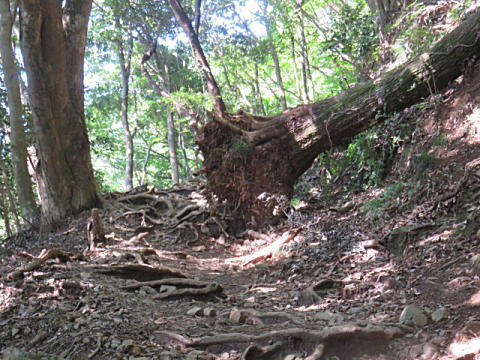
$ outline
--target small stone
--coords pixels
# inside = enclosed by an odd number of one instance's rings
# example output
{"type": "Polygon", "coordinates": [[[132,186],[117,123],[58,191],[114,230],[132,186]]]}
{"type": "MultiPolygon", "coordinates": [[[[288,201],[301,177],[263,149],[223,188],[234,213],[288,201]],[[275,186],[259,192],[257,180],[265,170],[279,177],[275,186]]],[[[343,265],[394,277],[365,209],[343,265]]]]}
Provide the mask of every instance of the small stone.
{"type": "Polygon", "coordinates": [[[289,354],[291,355],[287,355],[284,359],[285,360],[296,360],[297,358],[297,356],[293,354],[289,354]]]}
{"type": "Polygon", "coordinates": [[[119,339],[117,339],[115,338],[111,340],[110,344],[110,348],[116,349],[120,347],[121,343],[119,339]]]}
{"type": "Polygon", "coordinates": [[[340,323],[345,321],[345,317],[342,314],[338,313],[334,313],[330,311],[320,311],[314,315],[314,319],[320,321],[324,321],[329,323],[329,325],[333,325],[336,323],[340,323]]]}
{"type": "Polygon", "coordinates": [[[160,293],[165,292],[170,292],[176,290],[176,287],[175,286],[167,285],[161,285],[160,289],[160,293]]]}
{"type": "Polygon", "coordinates": [[[206,246],[202,245],[198,246],[192,247],[192,251],[197,252],[201,252],[206,251],[206,246]]]}
{"type": "Polygon", "coordinates": [[[128,347],[133,345],[134,343],[134,341],[130,339],[126,339],[128,340],[124,340],[121,345],[123,347],[128,347]]]}
{"type": "Polygon", "coordinates": [[[336,315],[329,311],[319,311],[321,312],[317,312],[314,316],[314,319],[320,321],[324,321],[328,322],[333,319],[334,319],[335,316],[336,315]]]}
{"type": "Polygon", "coordinates": [[[173,360],[174,358],[174,353],[173,353],[169,351],[164,351],[159,354],[159,360],[173,360]]]}
{"type": "Polygon", "coordinates": [[[422,354],[423,350],[423,346],[421,345],[414,345],[408,349],[408,354],[409,358],[417,358],[422,354]]]}
{"type": "Polygon", "coordinates": [[[418,308],[414,306],[408,305],[403,310],[400,316],[399,321],[401,324],[408,324],[406,325],[413,324],[419,326],[424,326],[427,324],[428,320],[427,316],[419,309],[418,308]]]}
{"type": "Polygon", "coordinates": [[[194,350],[190,352],[189,352],[186,359],[189,360],[198,360],[202,359],[203,352],[198,350],[194,350]]]}
{"type": "Polygon", "coordinates": [[[443,336],[436,336],[430,340],[431,343],[437,345],[441,345],[447,341],[447,338],[443,336]]]}
{"type": "Polygon", "coordinates": [[[470,260],[472,264],[476,266],[480,266],[480,254],[475,254],[477,255],[473,255],[470,260]]]}
{"type": "Polygon", "coordinates": [[[146,294],[154,295],[157,294],[157,291],[153,288],[149,286],[143,286],[139,289],[142,291],[146,294]]]}
{"type": "Polygon", "coordinates": [[[247,314],[243,311],[240,310],[236,308],[233,308],[230,312],[229,319],[231,323],[238,324],[245,323],[245,322],[247,318],[247,314]]]}
{"type": "Polygon", "coordinates": [[[194,307],[190,309],[187,311],[187,315],[194,316],[202,316],[203,314],[203,308],[202,308],[198,306],[194,306],[194,307]]]}
{"type": "Polygon", "coordinates": [[[14,327],[11,329],[11,333],[12,337],[13,337],[19,333],[20,331],[20,329],[14,327]]]}
{"type": "Polygon", "coordinates": [[[431,343],[427,343],[423,345],[423,346],[421,358],[423,360],[431,360],[436,359],[438,354],[438,350],[437,346],[431,343]]]}
{"type": "Polygon", "coordinates": [[[203,312],[204,316],[208,317],[212,317],[216,316],[216,310],[214,308],[208,307],[206,308],[205,308],[203,312]]]}
{"type": "Polygon", "coordinates": [[[437,322],[441,320],[445,317],[446,313],[445,309],[443,308],[439,308],[431,314],[431,317],[433,321],[437,322]]]}
{"type": "Polygon", "coordinates": [[[234,295],[228,295],[226,299],[227,302],[237,302],[237,297],[234,295]]]}
{"type": "Polygon", "coordinates": [[[380,244],[378,240],[366,240],[361,242],[361,246],[365,249],[376,249],[380,248],[380,244]]]}
{"type": "Polygon", "coordinates": [[[366,310],[362,307],[354,307],[350,308],[346,311],[350,314],[355,314],[359,313],[363,311],[364,311],[366,310]]]}

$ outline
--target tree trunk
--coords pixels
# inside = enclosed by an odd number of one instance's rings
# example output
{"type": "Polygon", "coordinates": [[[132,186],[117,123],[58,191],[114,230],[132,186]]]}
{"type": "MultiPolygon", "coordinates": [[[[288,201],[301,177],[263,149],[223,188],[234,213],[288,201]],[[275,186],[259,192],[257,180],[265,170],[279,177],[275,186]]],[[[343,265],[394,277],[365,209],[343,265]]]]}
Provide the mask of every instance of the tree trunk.
{"type": "Polygon", "coordinates": [[[90,148],[84,116],[83,71],[87,29],[92,0],[66,0],[62,11],[61,2],[54,0],[22,0],[21,45],[28,81],[28,90],[34,125],[39,151],[39,163],[36,170],[39,176],[38,188],[41,200],[43,217],[46,224],[53,225],[73,213],[96,206],[99,200],[91,163],[90,148]]]}
{"type": "Polygon", "coordinates": [[[394,19],[396,14],[400,8],[401,2],[397,0],[365,0],[370,9],[373,14],[377,14],[379,21],[380,29],[385,29],[386,26],[392,23],[394,19]]]}
{"type": "Polygon", "coordinates": [[[178,159],[177,155],[176,134],[174,120],[174,116],[172,110],[169,108],[167,112],[167,138],[169,155],[169,159],[171,170],[171,177],[173,185],[179,183],[178,159]]]}
{"type": "Polygon", "coordinates": [[[0,0],[0,51],[5,79],[5,84],[7,91],[10,125],[11,132],[10,136],[12,156],[12,162],[16,187],[18,196],[18,201],[23,215],[27,222],[34,225],[38,222],[39,212],[33,191],[31,178],[28,172],[27,161],[27,145],[22,114],[23,110],[22,107],[18,74],[18,70],[16,66],[12,44],[11,33],[13,21],[10,9],[10,0],[0,0]]]}
{"type": "Polygon", "coordinates": [[[311,73],[309,57],[308,52],[308,45],[306,40],[304,22],[303,14],[301,10],[302,3],[299,4],[297,3],[299,10],[297,13],[297,17],[299,21],[300,26],[301,42],[301,53],[302,61],[301,59],[302,66],[303,86],[305,94],[305,99],[308,101],[315,98],[314,89],[313,79],[311,73]],[[310,94],[309,89],[307,84],[309,81],[312,94],[310,94]]]}
{"type": "Polygon", "coordinates": [[[266,114],[262,96],[260,89],[259,72],[258,64],[256,60],[254,60],[254,87],[255,91],[254,92],[256,100],[256,107],[259,114],[264,115],[266,114]]]}
{"type": "MultiPolygon", "coordinates": [[[[133,41],[130,35],[128,47],[126,50],[121,36],[117,41],[117,53],[119,61],[121,77],[121,122],[124,133],[125,149],[125,175],[124,179],[125,189],[127,192],[133,188],[134,149],[133,136],[129,122],[129,88],[131,68],[131,62],[133,47],[133,41]]],[[[115,19],[116,31],[121,32],[122,31],[118,18],[115,19]]]]}
{"type": "MultiPolygon", "coordinates": [[[[216,117],[221,121],[226,115],[226,107],[221,96],[220,90],[215,80],[205,55],[198,39],[198,35],[194,29],[179,0],[169,0],[170,5],[178,22],[187,36],[192,46],[193,52],[198,61],[200,69],[206,83],[208,94],[212,97],[216,117]]],[[[227,123],[224,124],[228,126],[227,123]]]]}
{"type": "Polygon", "coordinates": [[[253,116],[243,113],[228,116],[230,123],[235,125],[228,128],[218,121],[208,123],[204,128],[200,147],[205,159],[204,164],[209,189],[221,200],[225,200],[234,206],[239,206],[248,217],[261,221],[272,212],[274,202],[266,204],[265,200],[272,199],[274,195],[283,195],[287,198],[291,197],[296,179],[308,169],[319,154],[350,139],[355,135],[386,119],[392,114],[412,105],[433,93],[439,91],[459,76],[468,61],[476,58],[480,52],[480,11],[468,17],[460,26],[434,45],[430,51],[373,80],[361,83],[343,93],[313,104],[303,105],[272,117],[253,116]]]}
{"type": "Polygon", "coordinates": [[[270,19],[268,17],[268,12],[267,8],[269,2],[265,1],[263,10],[264,12],[265,25],[268,39],[268,46],[270,47],[270,51],[273,59],[276,79],[277,84],[280,90],[280,100],[282,109],[284,112],[287,108],[287,105],[285,89],[283,82],[281,70],[280,63],[272,34],[270,19]]]}
{"type": "Polygon", "coordinates": [[[192,175],[192,171],[189,164],[189,160],[187,155],[184,136],[183,135],[183,129],[180,127],[178,134],[178,147],[182,153],[184,162],[183,166],[185,175],[185,179],[189,180],[190,179],[192,175]]]}

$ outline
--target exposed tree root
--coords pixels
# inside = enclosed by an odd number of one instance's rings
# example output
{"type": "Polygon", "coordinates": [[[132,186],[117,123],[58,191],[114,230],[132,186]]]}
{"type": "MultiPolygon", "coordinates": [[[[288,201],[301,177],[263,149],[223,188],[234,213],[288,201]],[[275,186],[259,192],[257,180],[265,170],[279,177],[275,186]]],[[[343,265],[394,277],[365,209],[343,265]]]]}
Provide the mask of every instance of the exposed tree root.
{"type": "Polygon", "coordinates": [[[184,278],[168,278],[166,279],[140,282],[122,287],[125,290],[133,290],[138,289],[144,286],[154,287],[161,287],[162,285],[175,286],[175,289],[173,289],[155,296],[153,297],[156,299],[164,299],[172,297],[187,296],[206,295],[212,293],[220,293],[223,289],[219,284],[197,280],[184,278]],[[178,290],[177,287],[183,287],[178,290]]]}
{"type": "Polygon", "coordinates": [[[262,323],[270,321],[273,322],[279,319],[283,319],[283,322],[288,322],[297,325],[303,325],[305,322],[288,313],[284,312],[267,312],[263,313],[252,309],[238,309],[243,313],[254,323],[258,324],[259,323],[264,324],[262,323]]]}
{"type": "Polygon", "coordinates": [[[195,338],[191,338],[167,331],[162,331],[155,333],[169,339],[174,342],[185,346],[194,347],[204,347],[214,345],[220,345],[238,343],[249,343],[279,340],[291,338],[309,343],[318,344],[314,351],[310,356],[311,360],[320,358],[325,347],[321,346],[331,340],[348,339],[359,339],[375,341],[387,341],[403,334],[404,332],[400,327],[392,326],[382,326],[376,325],[362,326],[355,324],[346,324],[325,328],[321,330],[302,328],[292,328],[270,331],[266,333],[258,335],[245,334],[241,333],[220,334],[195,338]]]}
{"type": "Polygon", "coordinates": [[[319,344],[314,350],[314,352],[310,355],[303,360],[320,360],[324,354],[325,346],[324,344],[319,344]]]}
{"type": "Polygon", "coordinates": [[[74,255],[64,250],[58,249],[48,249],[50,250],[43,249],[37,257],[24,253],[18,255],[31,258],[34,260],[32,262],[21,268],[6,275],[7,280],[12,281],[22,278],[24,273],[37,269],[49,259],[57,257],[62,260],[65,261],[71,258],[74,255]]]}
{"type": "MultiPolygon", "coordinates": [[[[148,190],[144,187],[130,191],[127,195],[112,193],[106,196],[107,206],[114,208],[117,215],[110,220],[117,226],[122,222],[141,221],[136,227],[135,235],[144,232],[160,231],[166,235],[174,233],[177,239],[189,239],[186,241],[197,241],[202,233],[207,236],[217,236],[221,234],[228,238],[227,224],[224,220],[232,218],[227,215],[227,206],[207,202],[207,196],[198,190],[201,186],[187,187],[180,187],[171,191],[159,191],[154,188],[148,190]],[[143,232],[142,229],[149,229],[143,232]]],[[[139,237],[131,239],[136,242],[139,237]]],[[[148,237],[146,233],[142,238],[148,237]]]]}

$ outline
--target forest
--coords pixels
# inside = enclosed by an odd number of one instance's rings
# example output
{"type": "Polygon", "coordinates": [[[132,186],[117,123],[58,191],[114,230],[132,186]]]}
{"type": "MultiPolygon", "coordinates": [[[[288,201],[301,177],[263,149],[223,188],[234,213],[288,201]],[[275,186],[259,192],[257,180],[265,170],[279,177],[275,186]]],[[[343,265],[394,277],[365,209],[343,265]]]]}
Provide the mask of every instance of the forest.
{"type": "Polygon", "coordinates": [[[395,359],[477,359],[479,351],[480,325],[475,315],[479,303],[480,269],[478,201],[480,185],[480,1],[411,0],[0,0],[0,325],[0,351],[5,359],[240,359],[244,360],[395,359]]]}

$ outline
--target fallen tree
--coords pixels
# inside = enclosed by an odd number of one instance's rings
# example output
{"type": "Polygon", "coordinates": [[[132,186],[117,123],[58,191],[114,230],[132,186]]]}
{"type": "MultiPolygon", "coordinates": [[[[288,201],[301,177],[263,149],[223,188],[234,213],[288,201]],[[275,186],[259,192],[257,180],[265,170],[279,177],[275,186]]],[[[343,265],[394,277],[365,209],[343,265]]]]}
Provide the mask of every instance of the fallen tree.
{"type": "Polygon", "coordinates": [[[270,216],[274,203],[267,200],[283,195],[287,198],[291,197],[295,180],[308,169],[319,154],[347,141],[357,134],[385,120],[395,113],[404,109],[441,90],[462,74],[467,64],[474,62],[480,53],[480,11],[473,12],[455,29],[441,39],[427,52],[390,71],[384,73],[376,79],[362,83],[340,94],[312,104],[302,105],[271,117],[250,115],[241,111],[236,114],[227,113],[218,88],[199,43],[197,35],[178,0],[169,0],[178,21],[190,40],[214,104],[213,121],[206,124],[198,140],[199,147],[204,157],[204,169],[210,190],[218,199],[226,201],[242,211],[247,221],[253,218],[261,222],[266,216],[270,216]]]}

